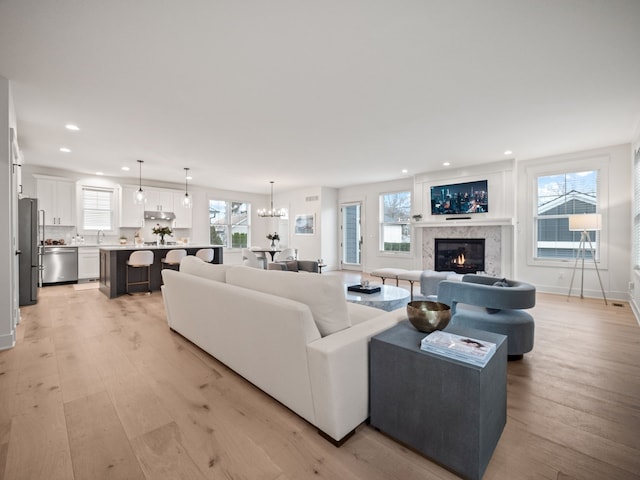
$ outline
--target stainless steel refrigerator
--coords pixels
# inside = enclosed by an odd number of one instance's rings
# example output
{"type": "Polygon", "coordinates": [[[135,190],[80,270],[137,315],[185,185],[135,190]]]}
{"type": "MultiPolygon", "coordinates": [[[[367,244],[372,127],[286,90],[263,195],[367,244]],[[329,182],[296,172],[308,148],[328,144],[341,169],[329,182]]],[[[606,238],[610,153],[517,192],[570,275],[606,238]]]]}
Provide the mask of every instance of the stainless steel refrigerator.
{"type": "Polygon", "coordinates": [[[39,274],[38,220],[37,199],[27,198],[23,198],[19,200],[18,211],[18,239],[19,261],[19,306],[37,304],[39,274]]]}

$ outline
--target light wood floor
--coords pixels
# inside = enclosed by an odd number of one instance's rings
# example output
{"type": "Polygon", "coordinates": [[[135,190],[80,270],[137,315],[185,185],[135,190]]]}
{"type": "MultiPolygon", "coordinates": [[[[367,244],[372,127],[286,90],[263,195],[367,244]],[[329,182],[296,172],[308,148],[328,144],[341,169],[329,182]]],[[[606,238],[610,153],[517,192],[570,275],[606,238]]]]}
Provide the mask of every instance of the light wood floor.
{"type": "MultiPolygon", "coordinates": [[[[371,480],[456,479],[455,475],[364,424],[340,449],[321,438],[313,427],[166,327],[161,294],[110,300],[96,290],[74,290],[70,285],[42,288],[37,306],[23,307],[17,347],[0,353],[0,480],[193,479],[364,479],[371,480]]],[[[602,301],[540,294],[533,313],[536,319],[536,348],[521,361],[508,364],[508,421],[484,479],[640,479],[640,330],[627,304],[605,307],[602,301]]]]}

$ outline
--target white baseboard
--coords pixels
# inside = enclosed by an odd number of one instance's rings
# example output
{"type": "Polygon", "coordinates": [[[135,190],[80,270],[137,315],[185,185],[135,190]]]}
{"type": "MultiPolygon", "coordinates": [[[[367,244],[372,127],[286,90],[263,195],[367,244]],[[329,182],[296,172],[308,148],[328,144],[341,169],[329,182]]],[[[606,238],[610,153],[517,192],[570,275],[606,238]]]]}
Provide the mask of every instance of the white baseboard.
{"type": "Polygon", "coordinates": [[[636,304],[635,300],[631,299],[629,302],[632,311],[638,324],[640,325],[640,309],[639,309],[637,304],[636,304]]]}
{"type": "Polygon", "coordinates": [[[8,334],[0,335],[0,351],[12,348],[15,346],[15,330],[8,334]]]}

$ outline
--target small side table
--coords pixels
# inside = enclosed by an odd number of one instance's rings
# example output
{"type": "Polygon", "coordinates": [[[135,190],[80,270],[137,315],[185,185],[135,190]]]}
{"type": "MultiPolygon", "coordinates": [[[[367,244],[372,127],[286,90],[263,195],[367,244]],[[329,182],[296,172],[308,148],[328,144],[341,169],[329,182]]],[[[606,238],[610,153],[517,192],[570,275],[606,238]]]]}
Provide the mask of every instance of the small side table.
{"type": "Polygon", "coordinates": [[[322,274],[322,269],[328,265],[325,264],[318,264],[318,268],[319,274],[322,274]]]}
{"type": "Polygon", "coordinates": [[[448,327],[445,331],[495,343],[497,350],[487,364],[481,367],[420,350],[420,342],[427,334],[417,330],[406,320],[373,337],[370,343],[370,424],[391,437],[409,446],[465,478],[480,480],[485,471],[506,423],[507,336],[465,328],[448,327]]]}

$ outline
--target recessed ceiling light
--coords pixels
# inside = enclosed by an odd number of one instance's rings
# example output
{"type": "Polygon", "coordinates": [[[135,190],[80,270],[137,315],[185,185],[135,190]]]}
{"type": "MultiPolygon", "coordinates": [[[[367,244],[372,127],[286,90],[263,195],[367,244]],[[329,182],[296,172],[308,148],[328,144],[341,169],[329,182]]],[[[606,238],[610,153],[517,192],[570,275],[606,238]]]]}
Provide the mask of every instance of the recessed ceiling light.
{"type": "Polygon", "coordinates": [[[130,169],[131,168],[127,166],[123,166],[122,168],[121,166],[121,170],[125,171],[129,171],[130,169]]]}
{"type": "Polygon", "coordinates": [[[65,153],[69,153],[72,151],[68,148],[66,147],[62,147],[58,150],[65,153]]]}
{"type": "Polygon", "coordinates": [[[506,150],[505,152],[504,150],[504,155],[511,155],[513,152],[510,150],[506,150]]]}
{"type": "Polygon", "coordinates": [[[72,124],[66,124],[65,127],[66,129],[74,131],[78,131],[79,129],[80,128],[76,125],[72,124]]]}
{"type": "Polygon", "coordinates": [[[96,172],[96,175],[101,176],[105,174],[102,172],[96,172]]]}
{"type": "Polygon", "coordinates": [[[402,169],[402,173],[404,174],[408,173],[408,170],[406,169],[402,169]]]}
{"type": "Polygon", "coordinates": [[[450,166],[450,162],[445,162],[444,161],[443,166],[450,166]]]}

